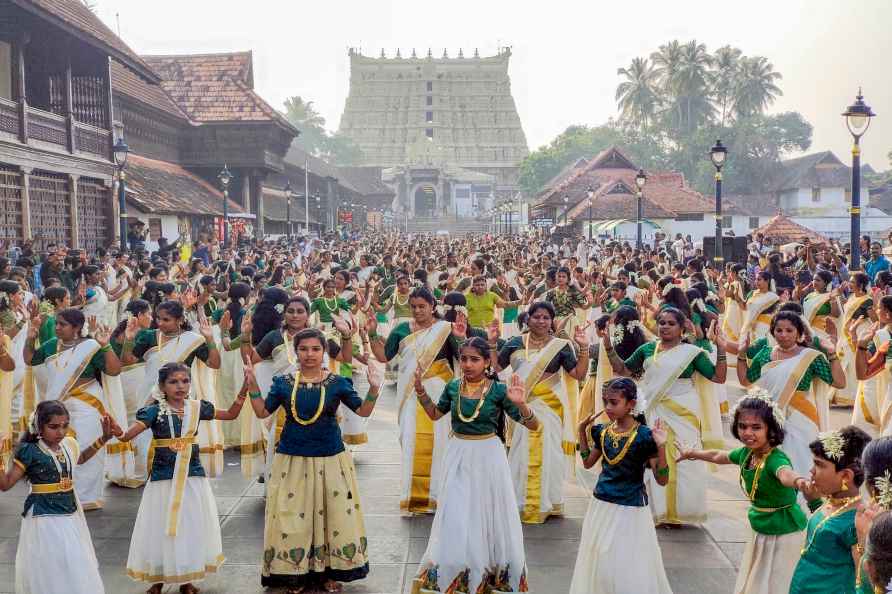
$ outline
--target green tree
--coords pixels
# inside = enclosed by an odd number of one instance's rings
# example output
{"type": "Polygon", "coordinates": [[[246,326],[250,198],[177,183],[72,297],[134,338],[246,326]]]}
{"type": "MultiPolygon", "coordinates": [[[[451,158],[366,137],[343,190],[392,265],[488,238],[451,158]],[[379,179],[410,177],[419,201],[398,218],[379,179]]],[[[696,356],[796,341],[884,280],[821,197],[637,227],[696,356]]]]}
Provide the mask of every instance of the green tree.
{"type": "Polygon", "coordinates": [[[620,116],[622,120],[630,122],[641,130],[647,130],[649,124],[654,121],[657,112],[661,104],[661,100],[657,86],[657,76],[655,70],[646,58],[635,57],[628,68],[621,68],[616,72],[625,78],[616,89],[616,100],[621,112],[620,116]]]}
{"type": "Polygon", "coordinates": [[[719,117],[720,126],[724,126],[726,122],[731,116],[737,92],[737,86],[739,81],[740,63],[742,53],[740,49],[726,45],[716,50],[713,56],[713,68],[710,82],[713,92],[713,96],[719,117]]]}
{"type": "Polygon", "coordinates": [[[734,107],[737,117],[746,117],[761,113],[774,102],[777,97],[783,94],[780,88],[776,84],[783,76],[774,70],[773,66],[765,57],[757,56],[750,58],[743,58],[740,63],[739,78],[735,96],[735,102],[734,107]]]}
{"type": "Polygon", "coordinates": [[[326,120],[316,110],[312,101],[305,101],[301,96],[294,96],[286,99],[284,103],[286,119],[300,131],[299,136],[295,139],[294,144],[311,155],[339,165],[352,165],[360,163],[362,159],[362,152],[349,138],[336,134],[331,134],[325,129],[326,120]]]}

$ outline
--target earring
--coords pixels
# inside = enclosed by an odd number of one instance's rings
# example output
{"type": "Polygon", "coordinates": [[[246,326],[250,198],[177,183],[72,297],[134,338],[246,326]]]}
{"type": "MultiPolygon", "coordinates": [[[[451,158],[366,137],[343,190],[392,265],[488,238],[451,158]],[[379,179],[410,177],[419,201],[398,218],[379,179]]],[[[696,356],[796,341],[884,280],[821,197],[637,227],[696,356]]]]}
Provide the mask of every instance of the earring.
{"type": "Polygon", "coordinates": [[[842,479],[842,483],[841,490],[844,491],[848,490],[848,486],[846,480],[844,479],[842,479]]]}

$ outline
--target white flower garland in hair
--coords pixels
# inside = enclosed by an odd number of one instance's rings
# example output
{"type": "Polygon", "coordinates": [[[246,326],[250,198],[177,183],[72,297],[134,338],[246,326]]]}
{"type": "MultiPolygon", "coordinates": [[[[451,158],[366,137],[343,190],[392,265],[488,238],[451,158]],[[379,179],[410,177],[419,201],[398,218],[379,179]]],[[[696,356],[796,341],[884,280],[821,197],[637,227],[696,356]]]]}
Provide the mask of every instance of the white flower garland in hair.
{"type": "Polygon", "coordinates": [[[280,314],[283,314],[285,308],[284,304],[278,304],[276,305],[275,306],[275,311],[280,314]]]}
{"type": "Polygon", "coordinates": [[[735,416],[740,405],[744,398],[753,398],[761,400],[767,403],[771,408],[773,416],[778,425],[783,428],[785,424],[785,418],[783,413],[777,404],[771,396],[765,389],[753,385],[747,392],[746,395],[737,402],[731,412],[732,419],[735,416]]]}
{"type": "Polygon", "coordinates": [[[29,432],[33,435],[38,435],[37,420],[36,411],[34,411],[29,415],[28,422],[28,428],[29,432]]]}
{"type": "Polygon", "coordinates": [[[625,334],[625,326],[622,324],[617,324],[612,326],[611,332],[610,334],[611,344],[614,345],[620,344],[624,338],[625,334]]]}
{"type": "Polygon", "coordinates": [[[844,454],[845,440],[839,431],[830,431],[819,434],[818,438],[821,443],[827,458],[838,462],[844,454]]]}
{"type": "Polygon", "coordinates": [[[874,485],[878,494],[875,501],[885,510],[892,510],[892,477],[889,470],[886,470],[883,476],[878,477],[874,479],[874,485]]]}
{"type": "Polygon", "coordinates": [[[667,283],[662,290],[661,295],[664,297],[668,296],[669,292],[675,287],[674,283],[667,283]]]}
{"type": "Polygon", "coordinates": [[[639,397],[636,401],[636,405],[633,411],[633,414],[645,414],[648,407],[648,402],[644,397],[639,397]]]}
{"type": "Polygon", "coordinates": [[[468,316],[468,311],[466,307],[461,305],[450,305],[451,310],[461,313],[466,317],[468,316]]]}

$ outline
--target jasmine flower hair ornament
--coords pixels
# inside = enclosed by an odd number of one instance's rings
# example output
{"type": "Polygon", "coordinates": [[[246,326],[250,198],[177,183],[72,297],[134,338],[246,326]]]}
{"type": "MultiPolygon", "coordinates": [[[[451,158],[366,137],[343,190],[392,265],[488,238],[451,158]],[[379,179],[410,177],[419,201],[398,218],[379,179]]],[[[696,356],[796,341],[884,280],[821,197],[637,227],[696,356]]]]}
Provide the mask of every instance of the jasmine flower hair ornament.
{"type": "MultiPolygon", "coordinates": [[[[749,389],[746,395],[746,398],[753,398],[764,401],[771,408],[773,417],[778,425],[782,428],[785,424],[785,418],[783,413],[780,408],[768,392],[762,388],[754,386],[749,389]]],[[[743,399],[741,399],[737,403],[732,411],[731,410],[732,418],[736,413],[738,408],[743,399]]]]}
{"type": "Polygon", "coordinates": [[[883,476],[878,477],[874,479],[874,483],[877,493],[876,502],[885,510],[892,510],[892,477],[889,470],[886,470],[883,476]]]}
{"type": "Polygon", "coordinates": [[[826,457],[837,462],[840,461],[844,454],[845,440],[839,431],[830,431],[819,434],[818,438],[822,445],[826,457]]]}

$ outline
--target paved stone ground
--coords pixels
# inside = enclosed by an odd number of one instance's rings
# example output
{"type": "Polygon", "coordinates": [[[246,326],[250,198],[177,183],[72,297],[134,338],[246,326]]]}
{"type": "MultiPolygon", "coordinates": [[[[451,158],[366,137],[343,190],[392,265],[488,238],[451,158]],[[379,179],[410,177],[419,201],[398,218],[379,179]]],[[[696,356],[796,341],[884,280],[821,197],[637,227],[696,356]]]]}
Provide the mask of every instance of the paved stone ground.
{"type": "MultiPolygon", "coordinates": [[[[426,545],[432,517],[403,518],[399,514],[399,446],[397,441],[394,390],[385,390],[369,428],[370,442],[355,452],[371,560],[369,579],[344,586],[345,593],[386,594],[407,594],[426,545]]],[[[747,534],[745,498],[737,483],[737,473],[728,466],[711,476],[709,486],[709,520],[703,527],[657,531],[667,572],[675,594],[731,594],[747,534]]],[[[203,593],[263,593],[259,577],[263,530],[263,485],[241,478],[236,454],[227,453],[227,467],[223,478],[211,481],[219,509],[226,562],[219,573],[200,585],[203,593]]],[[[531,591],[540,594],[563,594],[569,590],[583,519],[591,495],[574,483],[567,483],[566,516],[539,526],[523,526],[531,591]]],[[[147,589],[124,575],[130,537],[142,491],[107,487],[105,509],[86,514],[108,594],[137,594],[147,589]]],[[[0,592],[14,591],[14,565],[21,511],[27,487],[23,484],[0,496],[0,592]]],[[[834,427],[846,424],[849,411],[833,411],[834,427]]]]}

